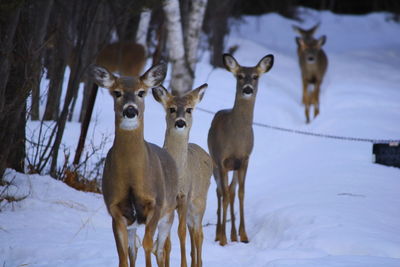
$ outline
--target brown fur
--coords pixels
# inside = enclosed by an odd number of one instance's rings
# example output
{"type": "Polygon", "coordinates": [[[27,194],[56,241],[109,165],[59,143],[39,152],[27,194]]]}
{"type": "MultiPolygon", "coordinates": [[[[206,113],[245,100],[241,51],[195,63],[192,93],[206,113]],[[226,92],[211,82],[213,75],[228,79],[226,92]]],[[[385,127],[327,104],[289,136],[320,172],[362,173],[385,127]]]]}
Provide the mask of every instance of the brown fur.
{"type": "Polygon", "coordinates": [[[188,143],[190,130],[192,125],[192,113],[195,106],[202,98],[206,85],[204,85],[182,96],[172,96],[165,88],[153,88],[153,94],[154,98],[163,105],[166,112],[167,127],[164,146],[170,153],[177,163],[179,176],[178,183],[180,204],[178,208],[179,220],[178,232],[181,245],[181,266],[186,266],[185,244],[186,240],[186,223],[188,225],[191,241],[191,249],[192,267],[202,267],[202,256],[201,258],[203,238],[202,220],[205,210],[208,190],[212,173],[212,161],[209,155],[199,146],[192,143],[188,143]],[[179,132],[176,127],[176,124],[179,120],[184,121],[187,125],[179,132]]]}
{"type": "MultiPolygon", "coordinates": [[[[130,267],[135,266],[137,246],[128,247],[128,232],[127,227],[134,223],[145,224],[145,234],[143,242],[146,258],[146,267],[151,266],[151,252],[153,248],[153,236],[160,219],[165,217],[167,222],[172,224],[173,213],[176,206],[177,184],[177,172],[175,163],[169,153],[153,144],[146,142],[143,135],[143,127],[144,97],[149,87],[157,86],[164,80],[166,69],[161,64],[153,67],[139,78],[133,77],[126,77],[118,78],[105,69],[97,66],[93,71],[94,77],[99,86],[107,87],[114,98],[115,126],[115,137],[113,145],[107,155],[103,176],[103,194],[105,203],[112,218],[113,229],[119,257],[119,267],[128,267],[128,254],[130,261],[130,267]],[[124,110],[128,104],[136,105],[138,112],[136,116],[138,123],[137,127],[129,130],[122,128],[121,123],[124,118],[124,110]]],[[[158,266],[165,266],[165,255],[157,255],[158,266]]],[[[134,228],[131,237],[136,245],[136,230],[134,228]]]]}
{"type": "Polygon", "coordinates": [[[313,34],[319,25],[317,25],[307,31],[293,25],[294,30],[299,33],[302,37],[296,37],[296,42],[298,46],[297,50],[302,78],[303,92],[302,101],[305,106],[306,123],[310,122],[309,110],[311,105],[314,105],[314,118],[319,114],[319,103],[320,87],[328,65],[328,60],[326,55],[322,48],[326,40],[326,36],[323,36],[319,39],[314,39],[313,34]],[[310,85],[314,85],[313,90],[309,92],[307,87],[310,85]],[[308,58],[314,58],[313,62],[309,62],[308,58]]]}
{"type": "Polygon", "coordinates": [[[113,72],[117,72],[124,76],[139,76],[143,69],[146,59],[146,55],[145,48],[140,44],[133,42],[118,42],[109,44],[100,51],[96,59],[96,64],[100,66],[106,67],[109,71],[113,72]]]}
{"type": "Polygon", "coordinates": [[[264,73],[270,70],[273,65],[273,55],[268,55],[261,59],[257,66],[253,67],[241,67],[231,55],[225,54],[223,58],[226,68],[234,74],[237,80],[235,103],[232,109],[222,110],[217,113],[212,122],[208,135],[208,145],[210,154],[213,160],[214,168],[214,175],[217,185],[218,208],[217,213],[218,217],[216,233],[216,239],[222,246],[227,243],[225,231],[226,220],[228,204],[230,203],[231,207],[231,219],[232,223],[231,234],[231,241],[237,241],[237,236],[235,224],[234,207],[234,200],[237,181],[239,185],[240,219],[239,233],[241,241],[247,243],[248,239],[245,229],[244,212],[244,186],[249,159],[253,147],[254,139],[252,126],[253,120],[254,105],[258,88],[258,78],[264,73]],[[234,171],[234,177],[229,187],[228,183],[228,171],[234,171]],[[252,94],[245,96],[246,88],[252,88],[252,94]],[[221,197],[223,201],[222,222],[221,221],[221,197]]]}

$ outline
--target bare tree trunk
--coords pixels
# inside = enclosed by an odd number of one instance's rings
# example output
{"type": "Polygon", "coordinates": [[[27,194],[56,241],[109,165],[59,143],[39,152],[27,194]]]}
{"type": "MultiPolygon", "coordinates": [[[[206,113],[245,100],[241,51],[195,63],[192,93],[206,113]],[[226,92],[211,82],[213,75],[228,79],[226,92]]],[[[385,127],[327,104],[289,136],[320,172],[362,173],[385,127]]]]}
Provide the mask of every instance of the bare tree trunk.
{"type": "Polygon", "coordinates": [[[56,176],[58,155],[58,151],[60,147],[66,123],[70,109],[70,105],[72,101],[73,97],[78,89],[79,83],[82,73],[83,69],[82,62],[82,51],[87,44],[87,38],[88,34],[92,28],[99,3],[95,1],[86,1],[82,3],[84,5],[82,9],[83,15],[79,27],[78,32],[79,32],[76,49],[77,53],[75,53],[74,67],[71,72],[64,104],[60,117],[57,122],[57,131],[53,147],[52,148],[52,159],[50,169],[50,174],[54,177],[56,176]]]}
{"type": "Polygon", "coordinates": [[[163,7],[166,17],[166,21],[168,34],[167,39],[169,55],[169,58],[172,64],[172,69],[170,86],[173,93],[176,94],[182,94],[187,91],[191,89],[189,85],[192,78],[188,68],[185,56],[185,53],[181,20],[179,2],[178,0],[167,0],[163,2],[163,7]]]}
{"type": "Polygon", "coordinates": [[[188,24],[184,34],[185,38],[185,44],[186,56],[189,68],[191,75],[191,79],[188,85],[190,89],[193,87],[195,69],[197,62],[197,54],[200,35],[204,17],[207,4],[207,0],[198,0],[192,2],[192,4],[188,18],[188,24]]]}
{"type": "MultiPolygon", "coordinates": [[[[5,101],[6,87],[9,75],[10,64],[12,56],[12,51],[14,47],[14,38],[20,15],[21,8],[17,7],[15,10],[11,11],[5,10],[1,10],[2,22],[0,28],[0,58],[3,60],[0,60],[0,122],[4,118],[2,117],[6,115],[4,111],[5,105],[5,101]]],[[[0,131],[0,138],[2,136],[0,131]]],[[[0,172],[0,177],[2,176],[0,172]]],[[[4,140],[2,138],[0,140],[4,140]]]]}
{"type": "MultiPolygon", "coordinates": [[[[96,16],[96,22],[92,31],[89,37],[88,43],[88,47],[86,64],[90,65],[96,61],[96,58],[99,52],[104,46],[109,39],[109,36],[112,28],[110,23],[106,19],[106,10],[104,6],[100,4],[98,12],[96,16]]],[[[85,75],[85,83],[83,91],[83,96],[81,109],[80,111],[79,122],[83,123],[87,110],[88,106],[91,100],[90,99],[92,92],[93,84],[93,80],[89,75],[85,75]]]]}
{"type": "MultiPolygon", "coordinates": [[[[37,58],[41,58],[41,54],[45,47],[43,43],[46,33],[47,26],[51,9],[52,11],[53,0],[44,0],[35,2],[35,7],[32,11],[32,16],[37,16],[37,23],[35,23],[35,27],[33,37],[33,42],[38,46],[33,48],[37,51],[34,52],[37,53],[37,58]],[[34,12],[38,12],[40,9],[40,15],[37,13],[35,14],[34,12]]],[[[40,83],[42,71],[42,65],[40,60],[36,60],[32,75],[35,79],[32,90],[31,120],[39,120],[40,91],[40,83]]]]}
{"type": "Polygon", "coordinates": [[[232,11],[234,5],[237,0],[209,0],[206,13],[206,21],[204,27],[203,27],[209,36],[209,40],[211,56],[210,57],[211,64],[215,67],[223,67],[222,56],[221,56],[224,52],[225,40],[225,36],[229,33],[228,20],[231,15],[232,11]]]}
{"type": "Polygon", "coordinates": [[[166,43],[167,37],[167,31],[166,26],[164,22],[165,21],[165,17],[164,13],[160,12],[159,13],[160,15],[158,20],[159,20],[158,28],[156,33],[157,37],[157,43],[152,58],[152,65],[154,65],[158,64],[162,61],[167,61],[166,43]]]}
{"type": "MultiPolygon", "coordinates": [[[[7,83],[3,91],[3,106],[1,111],[0,120],[1,129],[0,134],[0,171],[0,180],[2,179],[4,172],[7,167],[12,167],[19,171],[24,171],[25,145],[25,102],[30,92],[32,81],[29,75],[32,71],[30,63],[32,48],[32,39],[28,36],[31,29],[32,22],[29,18],[27,10],[32,7],[28,4],[23,3],[15,6],[13,10],[8,10],[9,17],[6,21],[13,23],[17,23],[17,25],[11,24],[3,28],[8,33],[14,32],[12,41],[14,41],[12,55],[8,55],[12,58],[12,63],[8,69],[7,83]]],[[[9,45],[9,38],[2,39],[2,44],[9,45]]],[[[4,13],[3,9],[0,13],[4,13]]]]}
{"type": "Polygon", "coordinates": [[[52,18],[52,24],[54,28],[49,29],[50,32],[54,32],[53,36],[52,45],[47,50],[49,61],[47,65],[48,75],[50,81],[49,86],[45,111],[43,116],[43,120],[58,120],[60,109],[60,101],[65,72],[70,52],[71,40],[69,40],[68,31],[68,24],[67,19],[70,18],[71,13],[71,9],[66,10],[59,2],[55,2],[54,12],[52,18]]]}
{"type": "Polygon", "coordinates": [[[147,35],[149,27],[151,16],[151,10],[147,9],[146,9],[144,10],[143,10],[140,16],[140,20],[136,34],[136,42],[143,45],[146,49],[147,52],[147,35]]]}

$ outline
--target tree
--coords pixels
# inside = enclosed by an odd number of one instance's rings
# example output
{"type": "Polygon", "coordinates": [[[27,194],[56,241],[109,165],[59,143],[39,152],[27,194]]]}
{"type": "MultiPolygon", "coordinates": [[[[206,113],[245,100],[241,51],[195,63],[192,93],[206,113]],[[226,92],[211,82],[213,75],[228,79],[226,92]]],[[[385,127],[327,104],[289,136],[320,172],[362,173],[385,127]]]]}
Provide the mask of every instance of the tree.
{"type": "Polygon", "coordinates": [[[168,35],[167,39],[169,55],[169,59],[172,65],[171,81],[170,86],[174,94],[181,94],[191,89],[193,84],[195,68],[197,61],[197,53],[201,27],[204,17],[205,9],[207,4],[207,0],[191,1],[190,13],[187,26],[183,30],[180,8],[178,0],[166,0],[163,5],[164,13],[165,11],[167,29],[168,35]]]}

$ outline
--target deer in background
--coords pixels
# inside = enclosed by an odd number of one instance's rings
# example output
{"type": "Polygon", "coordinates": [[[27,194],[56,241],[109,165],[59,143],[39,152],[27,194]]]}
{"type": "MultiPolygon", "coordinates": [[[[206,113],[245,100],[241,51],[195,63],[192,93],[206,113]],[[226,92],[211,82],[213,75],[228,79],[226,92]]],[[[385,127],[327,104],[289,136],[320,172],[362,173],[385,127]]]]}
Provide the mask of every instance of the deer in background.
{"type": "Polygon", "coordinates": [[[314,107],[314,117],[318,116],[319,112],[319,103],[320,87],[328,65],[328,60],[326,55],[322,48],[326,41],[326,36],[324,35],[318,39],[314,39],[313,34],[319,25],[319,24],[308,30],[304,30],[296,26],[292,26],[302,37],[296,37],[296,42],[298,46],[297,50],[302,77],[303,91],[302,101],[305,106],[306,123],[310,122],[309,110],[312,104],[314,107]],[[309,91],[308,89],[309,85],[314,85],[313,90],[309,91]]]}
{"type": "Polygon", "coordinates": [[[144,65],[146,61],[146,51],[144,46],[140,44],[133,42],[118,42],[109,44],[102,49],[99,53],[96,58],[96,65],[102,66],[106,68],[112,72],[116,72],[124,76],[139,76],[143,69],[144,65]]]}
{"type": "Polygon", "coordinates": [[[295,25],[292,25],[293,30],[298,33],[301,37],[301,38],[307,42],[313,40],[314,40],[314,34],[319,27],[320,25],[319,23],[307,30],[301,28],[295,25]]]}
{"type": "Polygon", "coordinates": [[[152,89],[155,100],[162,104],[165,110],[167,126],[165,136],[164,148],[170,153],[177,163],[178,173],[178,197],[179,201],[178,205],[179,223],[178,228],[181,246],[181,266],[186,266],[185,246],[186,238],[186,223],[189,230],[191,242],[191,267],[202,267],[202,248],[203,238],[202,221],[206,206],[207,195],[213,168],[212,161],[209,155],[199,146],[192,143],[188,143],[190,130],[192,125],[192,114],[195,107],[203,97],[207,84],[205,84],[181,96],[172,96],[166,89],[161,86],[152,89]]]}
{"type": "Polygon", "coordinates": [[[254,106],[258,89],[258,81],[260,76],[268,71],[272,68],[274,60],[273,55],[268,55],[262,58],[255,67],[244,67],[238,64],[234,57],[229,54],[223,54],[223,62],[227,70],[233,73],[237,81],[236,86],[236,94],[233,108],[217,112],[212,121],[208,136],[208,145],[210,154],[213,160],[214,167],[213,172],[217,187],[217,196],[218,200],[216,236],[216,240],[223,246],[227,244],[225,229],[228,204],[230,204],[231,210],[231,241],[237,241],[237,234],[235,224],[234,201],[237,182],[239,185],[240,222],[239,229],[240,241],[245,243],[249,242],[245,228],[244,204],[245,186],[245,180],[251,152],[253,148],[254,138],[252,125],[253,121],[254,106]],[[230,185],[228,185],[228,171],[234,171],[233,177],[230,185]],[[222,199],[222,222],[221,219],[221,197],[222,199]]]}
{"type": "Polygon", "coordinates": [[[136,233],[137,225],[145,224],[145,230],[143,242],[147,267],[151,267],[151,253],[153,249],[153,237],[157,226],[158,228],[158,242],[155,250],[158,266],[164,266],[170,249],[169,238],[170,229],[173,221],[174,211],[177,206],[177,170],[175,162],[166,150],[144,140],[144,98],[149,88],[159,86],[166,76],[166,66],[161,64],[152,67],[146,73],[139,77],[117,77],[103,67],[94,67],[92,72],[95,81],[99,86],[108,88],[114,100],[115,124],[115,139],[112,147],[108,152],[104,168],[102,185],[104,200],[108,211],[112,218],[112,225],[119,258],[119,267],[128,267],[128,257],[131,267],[135,266],[138,244],[136,233]]]}
{"type": "MultiPolygon", "coordinates": [[[[98,53],[95,58],[95,64],[105,68],[109,71],[113,73],[117,73],[122,76],[133,76],[138,77],[142,73],[146,60],[146,50],[144,46],[140,44],[134,42],[124,41],[126,42],[120,41],[122,42],[117,42],[108,44],[101,49],[98,53]]],[[[70,53],[67,59],[67,65],[70,67],[71,71],[74,67],[76,56],[80,56],[77,50],[78,49],[71,44],[69,45],[70,53]]],[[[84,82],[86,78],[82,77],[82,82],[84,82]]]]}

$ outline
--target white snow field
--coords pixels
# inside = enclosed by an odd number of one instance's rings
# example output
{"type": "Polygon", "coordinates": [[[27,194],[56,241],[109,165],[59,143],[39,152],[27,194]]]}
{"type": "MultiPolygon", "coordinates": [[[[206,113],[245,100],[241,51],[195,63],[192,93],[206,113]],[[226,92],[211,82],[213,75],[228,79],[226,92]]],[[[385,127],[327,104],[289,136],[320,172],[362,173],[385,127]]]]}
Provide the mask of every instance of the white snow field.
{"type": "MultiPolygon", "coordinates": [[[[358,142],[299,135],[255,126],[255,146],[251,156],[246,185],[245,206],[247,230],[250,240],[248,244],[230,242],[223,248],[215,242],[216,205],[215,182],[211,183],[205,216],[203,262],[206,267],[234,266],[259,267],[391,267],[400,266],[400,169],[374,164],[372,160],[372,143],[358,142]]],[[[387,20],[389,14],[379,13],[361,16],[346,16],[304,9],[304,23],[298,23],[274,14],[246,18],[234,28],[228,39],[228,45],[240,45],[235,57],[241,65],[253,66],[265,55],[272,53],[275,57],[275,63],[271,71],[261,77],[255,110],[255,122],[324,134],[376,139],[400,139],[400,24],[387,20]],[[320,115],[308,125],[305,124],[304,109],[301,105],[301,83],[293,31],[290,25],[295,24],[308,28],[318,22],[322,23],[315,36],[327,35],[325,50],[329,58],[329,68],[322,86],[320,115]]],[[[9,194],[27,197],[21,202],[1,203],[0,222],[0,266],[55,267],[118,266],[118,259],[111,227],[111,218],[107,213],[101,195],[79,192],[47,176],[20,174],[8,169],[6,177],[14,185],[7,189],[9,194]]],[[[195,87],[207,82],[209,86],[200,107],[214,111],[233,106],[235,83],[232,74],[222,69],[212,69],[208,63],[208,53],[204,53],[197,67],[195,87]]],[[[106,90],[100,90],[94,111],[95,131],[92,126],[88,135],[91,142],[98,144],[102,134],[112,136],[114,129],[112,100],[106,90]]],[[[149,93],[146,100],[145,135],[147,140],[162,146],[165,128],[164,111],[149,93]]],[[[190,140],[207,149],[207,133],[213,116],[196,109],[190,140]]],[[[78,140],[79,124],[69,123],[63,143],[73,150],[78,140]]],[[[172,245],[171,266],[179,266],[180,254],[175,222],[172,231],[172,245]]],[[[136,266],[144,266],[144,254],[141,248],[136,266]]],[[[28,129],[35,128],[36,123],[30,123],[28,129]]],[[[226,236],[230,236],[229,222],[226,236]]],[[[187,254],[190,263],[189,242],[187,254]]]]}

